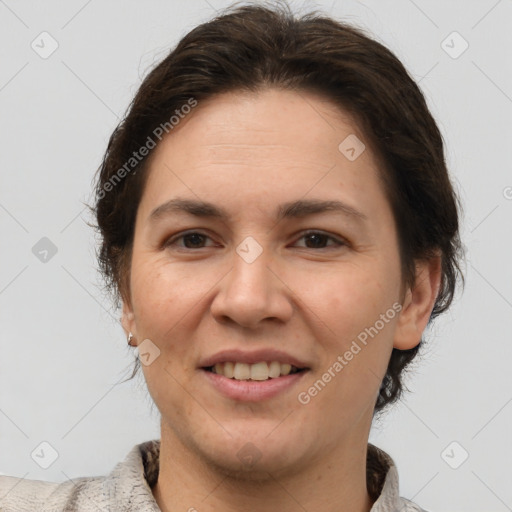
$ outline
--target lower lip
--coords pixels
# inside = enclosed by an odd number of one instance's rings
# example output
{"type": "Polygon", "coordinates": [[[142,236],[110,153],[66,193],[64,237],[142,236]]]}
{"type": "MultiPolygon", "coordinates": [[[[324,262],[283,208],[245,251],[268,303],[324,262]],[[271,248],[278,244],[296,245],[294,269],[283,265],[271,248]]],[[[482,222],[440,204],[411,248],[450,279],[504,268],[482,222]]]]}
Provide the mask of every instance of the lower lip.
{"type": "Polygon", "coordinates": [[[307,370],[292,374],[262,381],[241,381],[233,379],[205,370],[201,370],[212,385],[225,396],[234,400],[238,400],[248,402],[255,402],[271,398],[290,389],[300,381],[307,372],[307,370]]]}

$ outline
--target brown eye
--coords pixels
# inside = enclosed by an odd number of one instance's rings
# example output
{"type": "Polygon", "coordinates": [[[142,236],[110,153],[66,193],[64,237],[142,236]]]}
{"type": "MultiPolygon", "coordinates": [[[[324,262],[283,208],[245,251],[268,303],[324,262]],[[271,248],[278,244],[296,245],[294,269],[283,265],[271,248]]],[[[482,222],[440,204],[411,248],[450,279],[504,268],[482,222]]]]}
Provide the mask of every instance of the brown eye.
{"type": "Polygon", "coordinates": [[[203,248],[206,240],[210,238],[206,235],[198,232],[188,232],[172,238],[165,242],[164,247],[175,246],[179,248],[192,249],[198,249],[203,248]],[[183,243],[178,243],[179,241],[183,241],[183,243]]]}
{"type": "Polygon", "coordinates": [[[330,248],[325,244],[331,241],[335,243],[330,246],[339,247],[347,244],[345,242],[325,233],[317,231],[311,231],[304,234],[300,239],[304,239],[306,242],[306,248],[315,249],[321,249],[330,248]]]}

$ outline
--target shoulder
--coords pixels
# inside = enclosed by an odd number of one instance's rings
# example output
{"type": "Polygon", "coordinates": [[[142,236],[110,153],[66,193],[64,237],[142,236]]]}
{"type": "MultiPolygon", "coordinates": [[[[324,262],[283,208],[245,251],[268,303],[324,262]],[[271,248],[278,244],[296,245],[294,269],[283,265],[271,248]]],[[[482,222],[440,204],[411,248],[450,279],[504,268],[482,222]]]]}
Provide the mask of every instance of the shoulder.
{"type": "MultiPolygon", "coordinates": [[[[102,482],[106,477],[82,477],[68,482],[58,483],[5,476],[0,476],[0,511],[5,512],[16,512],[32,510],[48,512],[55,512],[65,510],[74,510],[71,506],[79,500],[81,495],[97,496],[101,494],[102,482]]],[[[91,510],[95,510],[95,505],[91,502],[91,510]]],[[[90,510],[84,507],[83,511],[90,510]]]]}
{"type": "Polygon", "coordinates": [[[369,443],[367,455],[367,486],[371,497],[375,500],[370,512],[428,512],[409,500],[400,496],[399,487],[399,481],[397,468],[391,456],[381,449],[369,443]]]}
{"type": "Polygon", "coordinates": [[[28,511],[47,512],[88,512],[128,510],[142,510],[149,512],[158,512],[159,509],[152,494],[151,487],[157,479],[159,462],[159,440],[153,440],[134,446],[123,461],[118,463],[109,475],[74,478],[62,483],[55,483],[0,475],[0,512],[24,512],[28,511]]]}
{"type": "Polygon", "coordinates": [[[399,500],[400,505],[400,509],[398,509],[402,512],[429,512],[424,509],[420,507],[416,504],[411,501],[401,497],[399,500]]]}

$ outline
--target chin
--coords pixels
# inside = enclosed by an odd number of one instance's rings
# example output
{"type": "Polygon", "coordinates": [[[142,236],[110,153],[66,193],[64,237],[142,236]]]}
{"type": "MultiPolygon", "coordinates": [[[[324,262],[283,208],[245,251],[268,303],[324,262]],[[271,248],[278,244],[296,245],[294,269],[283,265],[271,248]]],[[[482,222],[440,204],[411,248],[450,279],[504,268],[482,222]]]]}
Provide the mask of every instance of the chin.
{"type": "Polygon", "coordinates": [[[201,455],[206,465],[216,472],[234,480],[252,482],[265,482],[275,480],[277,474],[282,474],[287,473],[293,465],[293,461],[283,454],[269,453],[261,454],[261,458],[256,458],[260,455],[254,451],[254,446],[247,443],[242,449],[235,453],[224,453],[217,456],[213,456],[203,453],[201,455]],[[256,453],[255,459],[248,455],[250,453],[256,453]]]}
{"type": "Polygon", "coordinates": [[[245,481],[266,481],[275,480],[276,476],[290,475],[300,472],[300,468],[307,464],[307,455],[304,440],[292,439],[288,434],[281,438],[277,436],[273,439],[268,438],[268,430],[266,429],[258,435],[249,435],[245,432],[235,438],[230,437],[221,441],[209,438],[212,444],[206,445],[202,442],[195,444],[194,449],[198,458],[202,459],[204,463],[214,471],[236,480],[245,481]]]}

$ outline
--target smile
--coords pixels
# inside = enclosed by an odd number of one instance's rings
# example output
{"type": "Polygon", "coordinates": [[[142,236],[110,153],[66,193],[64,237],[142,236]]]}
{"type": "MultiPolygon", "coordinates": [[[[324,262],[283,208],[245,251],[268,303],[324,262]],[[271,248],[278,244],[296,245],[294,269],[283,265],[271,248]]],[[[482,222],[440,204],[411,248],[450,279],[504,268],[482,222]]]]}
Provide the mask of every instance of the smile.
{"type": "Polygon", "coordinates": [[[263,361],[254,364],[250,364],[238,362],[229,362],[218,363],[213,366],[205,368],[206,370],[225,377],[231,379],[246,381],[250,380],[255,381],[264,381],[297,373],[303,370],[287,363],[281,363],[277,361],[273,361],[268,363],[263,361]]]}
{"type": "MultiPolygon", "coordinates": [[[[244,379],[229,378],[214,371],[214,367],[203,367],[201,373],[210,386],[226,398],[240,402],[256,402],[263,401],[289,393],[294,389],[298,391],[305,386],[301,384],[303,378],[310,372],[307,368],[301,369],[296,368],[292,374],[291,364],[289,369],[285,368],[289,373],[285,375],[281,375],[281,368],[278,377],[269,377],[264,380],[254,380],[250,378],[244,379]]],[[[234,363],[233,368],[238,364],[249,367],[260,365],[260,362],[253,365],[242,363],[234,363]]],[[[247,369],[243,369],[242,371],[247,375],[247,369]]],[[[229,370],[229,363],[219,363],[223,365],[228,364],[229,370]]],[[[269,368],[267,362],[263,364],[269,368]]]]}

